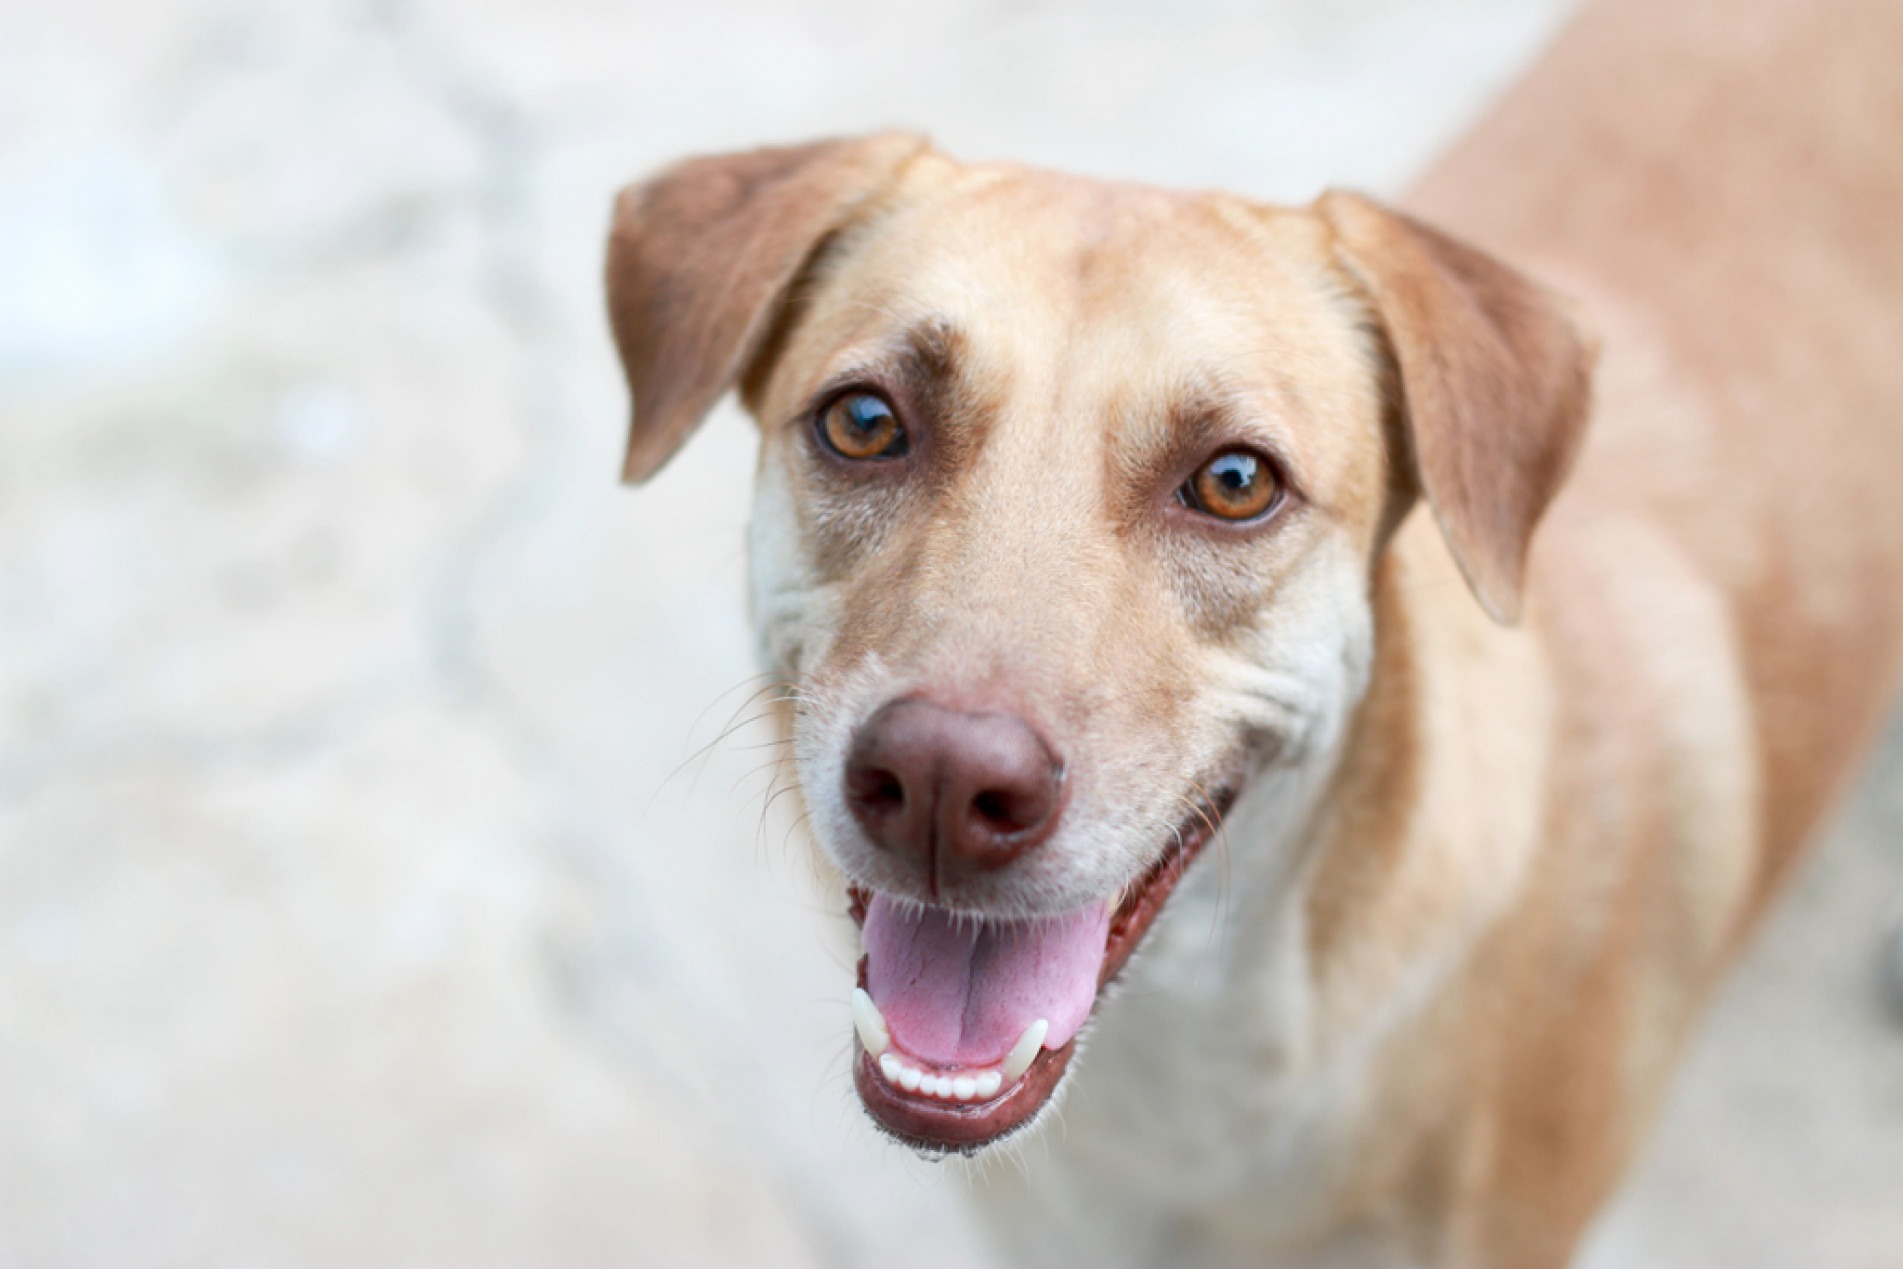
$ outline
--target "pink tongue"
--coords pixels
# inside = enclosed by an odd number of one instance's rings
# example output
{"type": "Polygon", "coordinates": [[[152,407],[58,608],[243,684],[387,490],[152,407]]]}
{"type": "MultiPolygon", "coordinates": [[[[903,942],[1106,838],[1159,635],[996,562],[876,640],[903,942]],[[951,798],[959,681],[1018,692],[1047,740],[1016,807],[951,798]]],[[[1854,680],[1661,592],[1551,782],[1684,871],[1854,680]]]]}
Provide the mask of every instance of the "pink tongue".
{"type": "Polygon", "coordinates": [[[1069,1041],[1085,1021],[1094,1001],[1105,952],[1110,915],[1107,901],[1053,918],[984,923],[937,908],[902,905],[876,894],[868,908],[863,928],[868,991],[899,1045],[910,1054],[941,1066],[985,1065],[1002,1060],[1029,1024],[1041,1018],[1050,1025],[1043,1047],[1054,1050],[1069,1041]]]}

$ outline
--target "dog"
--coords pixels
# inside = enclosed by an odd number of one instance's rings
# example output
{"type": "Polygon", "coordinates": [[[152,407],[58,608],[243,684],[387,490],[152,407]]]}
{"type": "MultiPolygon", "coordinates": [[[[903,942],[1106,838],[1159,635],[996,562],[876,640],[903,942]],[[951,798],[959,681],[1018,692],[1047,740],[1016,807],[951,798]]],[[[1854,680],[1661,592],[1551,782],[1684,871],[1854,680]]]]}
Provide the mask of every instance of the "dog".
{"type": "Polygon", "coordinates": [[[1903,114],[1903,5],[1860,1],[1822,13],[1790,0],[1652,6],[1609,0],[1589,6],[1520,84],[1396,208],[1340,190],[1294,208],[954,159],[899,133],[687,160],[620,195],[606,265],[610,320],[635,403],[625,478],[648,479],[732,387],[762,428],[749,556],[760,658],[788,687],[782,712],[801,800],[862,932],[852,1073],[863,1106],[885,1132],[927,1153],[981,1153],[979,1195],[1003,1241],[1027,1260],[1360,1256],[1377,1264],[1565,1265],[1631,1159],[1701,1004],[1882,723],[1903,657],[1903,161],[1892,133],[1903,114]],[[1063,1124],[1013,1169],[988,1148],[1050,1118],[1061,1099],[1063,1124]]]}

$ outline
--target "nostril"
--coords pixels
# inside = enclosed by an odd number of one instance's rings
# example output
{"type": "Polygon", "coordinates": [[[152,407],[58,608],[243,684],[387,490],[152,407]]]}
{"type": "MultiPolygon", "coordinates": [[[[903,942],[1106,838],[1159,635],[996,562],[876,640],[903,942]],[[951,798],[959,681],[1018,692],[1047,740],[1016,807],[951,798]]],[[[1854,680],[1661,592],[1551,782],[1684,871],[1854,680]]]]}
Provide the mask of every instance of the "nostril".
{"type": "Polygon", "coordinates": [[[994,831],[1004,833],[1015,832],[1029,826],[1030,817],[1024,814],[1025,808],[1022,804],[1022,800],[1005,791],[987,790],[979,793],[973,800],[972,806],[978,818],[994,831]]]}
{"type": "Polygon", "coordinates": [[[848,776],[849,791],[854,801],[869,811],[895,811],[903,808],[905,797],[904,785],[897,775],[888,770],[871,767],[854,769],[848,776]]]}

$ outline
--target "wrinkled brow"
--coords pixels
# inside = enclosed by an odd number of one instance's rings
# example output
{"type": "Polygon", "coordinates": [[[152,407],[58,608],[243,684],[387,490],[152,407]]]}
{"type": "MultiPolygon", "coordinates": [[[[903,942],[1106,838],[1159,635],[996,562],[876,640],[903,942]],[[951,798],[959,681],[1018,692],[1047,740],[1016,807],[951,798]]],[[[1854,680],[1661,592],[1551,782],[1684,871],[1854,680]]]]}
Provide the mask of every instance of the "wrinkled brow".
{"type": "Polygon", "coordinates": [[[913,322],[868,348],[828,376],[814,392],[815,399],[829,396],[847,387],[868,382],[894,390],[922,404],[956,384],[969,345],[961,329],[943,317],[930,317],[913,322]]]}

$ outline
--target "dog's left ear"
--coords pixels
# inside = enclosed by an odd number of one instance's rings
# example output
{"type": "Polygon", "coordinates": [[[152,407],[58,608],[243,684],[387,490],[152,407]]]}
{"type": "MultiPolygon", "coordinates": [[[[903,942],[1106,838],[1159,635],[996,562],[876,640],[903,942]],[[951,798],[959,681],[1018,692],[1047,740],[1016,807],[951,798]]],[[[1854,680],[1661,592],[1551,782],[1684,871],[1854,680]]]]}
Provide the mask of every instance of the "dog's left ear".
{"type": "Polygon", "coordinates": [[[889,133],[861,138],[690,159],[622,192],[617,200],[608,249],[606,276],[610,321],[633,398],[633,414],[623,479],[644,481],[667,461],[756,356],[785,294],[818,245],[891,181],[903,164],[928,146],[921,136],[889,133]]]}
{"type": "Polygon", "coordinates": [[[1315,206],[1333,229],[1342,262],[1363,288],[1395,365],[1415,488],[1428,502],[1457,562],[1480,603],[1497,621],[1510,624],[1518,618],[1527,553],[1534,530],[1568,473],[1585,433],[1595,346],[1571,321],[1560,300],[1512,268],[1413,219],[1350,193],[1329,192],[1315,206]]]}

